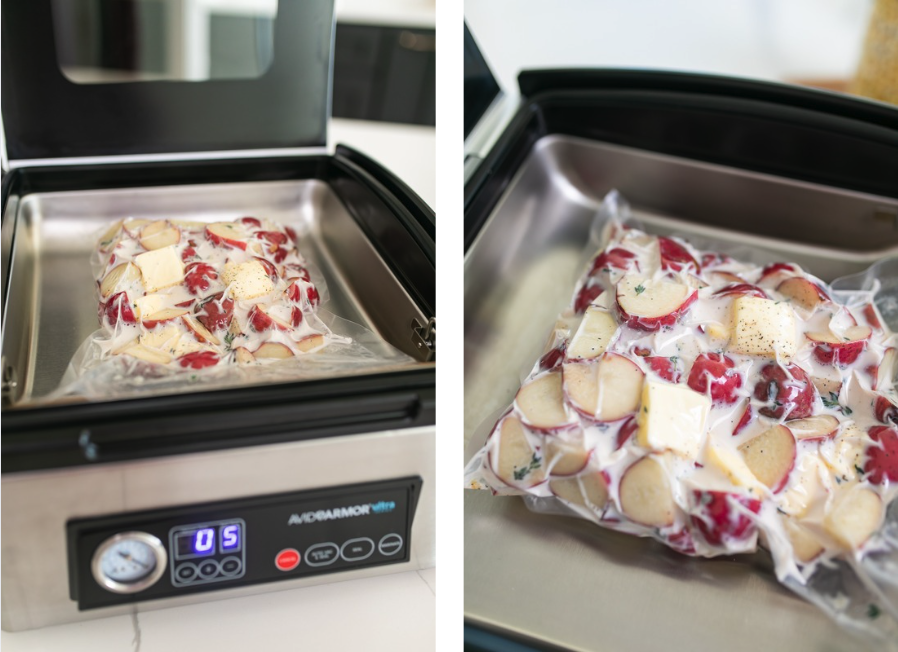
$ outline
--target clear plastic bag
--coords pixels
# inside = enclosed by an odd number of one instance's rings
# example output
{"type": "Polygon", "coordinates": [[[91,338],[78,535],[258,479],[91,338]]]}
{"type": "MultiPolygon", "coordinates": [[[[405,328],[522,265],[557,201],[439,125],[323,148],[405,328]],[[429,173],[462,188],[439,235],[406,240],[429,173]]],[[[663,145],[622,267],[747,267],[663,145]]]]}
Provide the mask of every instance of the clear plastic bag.
{"type": "MultiPolygon", "coordinates": [[[[357,374],[414,364],[413,360],[367,329],[319,308],[329,300],[328,284],[320,271],[301,256],[302,234],[262,220],[260,228],[271,228],[273,244],[262,238],[258,256],[243,257],[247,260],[258,260],[272,279],[271,291],[258,299],[270,301],[263,319],[279,309],[300,311],[292,323],[281,320],[269,333],[255,331],[251,312],[245,315],[236,336],[229,328],[214,332],[215,342],[195,336],[208,345],[207,351],[195,351],[196,355],[216,356],[217,362],[211,366],[177,364],[185,357],[166,356],[170,360],[163,363],[120,353],[133,343],[142,343],[149,332],[158,332],[162,325],[146,328],[150,315],[139,315],[137,303],[125,291],[123,300],[115,302],[120,287],[104,292],[101,281],[123,261],[133,267],[133,255],[143,250],[135,244],[148,225],[127,221],[99,235],[90,263],[98,287],[100,328],[91,334],[75,352],[57,390],[42,400],[53,402],[65,398],[104,400],[269,383],[357,374]],[[246,340],[253,340],[256,346],[272,341],[292,350],[293,354],[282,359],[247,356],[248,362],[236,360],[236,346],[246,340]],[[284,299],[292,284],[296,284],[296,298],[292,303],[284,299]],[[281,234],[288,234],[297,247],[282,241],[281,234]],[[301,348],[301,339],[312,340],[306,351],[301,348]],[[133,313],[124,318],[124,309],[133,313]],[[277,248],[291,251],[289,256],[277,248]]],[[[224,285],[223,264],[218,263],[206,278],[196,277],[200,287],[189,290],[193,298],[180,287],[175,288],[191,302],[182,310],[194,325],[205,316],[210,297],[223,305],[233,284],[224,285]],[[225,294],[213,292],[221,286],[225,294]]],[[[212,246],[203,239],[203,223],[171,221],[168,228],[180,228],[182,237],[176,246],[187,271],[194,265],[205,264],[201,254],[212,246]]],[[[233,319],[238,311],[234,304],[243,305],[234,297],[227,319],[233,319]]],[[[140,294],[140,283],[131,280],[131,294],[140,294]]],[[[175,334],[178,343],[189,338],[187,334],[175,334]]],[[[190,350],[202,346],[190,339],[190,350]]],[[[176,299],[165,297],[167,308],[176,299]]],[[[186,272],[182,284],[189,285],[186,272]]]]}
{"type": "MultiPolygon", "coordinates": [[[[723,551],[696,549],[689,537],[632,523],[618,511],[612,483],[608,483],[607,504],[601,506],[591,503],[587,476],[582,472],[572,475],[576,500],[564,499],[566,489],[551,491],[547,481],[537,482],[532,486],[513,487],[496,475],[490,457],[496,449],[488,444],[498,427],[514,408],[513,404],[493,415],[477,428],[469,442],[465,478],[465,488],[489,490],[498,495],[521,495],[530,510],[537,513],[569,515],[589,520],[601,526],[640,536],[649,536],[684,554],[710,556],[735,552],[752,552],[760,542],[775,558],[778,579],[788,588],[821,608],[842,626],[860,635],[879,649],[898,649],[898,500],[894,500],[897,487],[889,487],[890,501],[882,528],[863,546],[863,553],[846,554],[815,564],[797,564],[787,558],[792,546],[782,527],[769,527],[761,531],[757,540],[746,540],[743,549],[723,551]]],[[[882,320],[893,332],[898,331],[898,258],[879,262],[863,273],[836,280],[830,285],[833,302],[859,310],[874,303],[882,320]]],[[[604,200],[592,225],[589,241],[583,250],[581,269],[585,269],[614,233],[627,228],[643,229],[632,216],[625,200],[613,190],[604,200]]],[[[715,251],[732,257],[734,263],[761,266],[775,262],[775,257],[766,252],[691,237],[687,240],[695,249],[715,251]]],[[[548,336],[543,361],[568,342],[579,321],[566,313],[561,315],[548,336]]],[[[574,304],[589,280],[585,274],[571,281],[574,304]]],[[[540,361],[524,374],[525,378],[549,369],[552,364],[540,361]]],[[[564,447],[567,433],[563,430],[555,433],[556,446],[564,447]]],[[[739,518],[759,520],[750,510],[744,509],[739,518]]],[[[545,462],[550,453],[539,450],[545,462]]],[[[823,287],[823,282],[806,275],[823,287]]]]}

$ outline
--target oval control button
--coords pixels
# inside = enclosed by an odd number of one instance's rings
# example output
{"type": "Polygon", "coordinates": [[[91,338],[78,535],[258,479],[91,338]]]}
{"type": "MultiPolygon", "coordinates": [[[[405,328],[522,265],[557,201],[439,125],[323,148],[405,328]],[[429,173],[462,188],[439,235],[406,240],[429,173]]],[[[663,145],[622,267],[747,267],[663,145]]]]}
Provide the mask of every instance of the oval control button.
{"type": "Polygon", "coordinates": [[[190,563],[183,563],[178,566],[175,573],[178,580],[182,582],[188,582],[196,577],[198,570],[194,564],[190,563]]]}
{"type": "Polygon", "coordinates": [[[315,567],[328,565],[334,562],[340,556],[340,548],[334,543],[327,542],[316,544],[308,548],[305,554],[306,562],[309,566],[315,567]]]}
{"type": "Polygon", "coordinates": [[[211,560],[206,560],[199,565],[199,576],[204,579],[208,579],[213,577],[219,573],[220,569],[218,562],[211,560]]]}
{"type": "Polygon", "coordinates": [[[395,533],[391,533],[384,536],[380,541],[378,545],[378,549],[380,553],[386,556],[390,556],[398,553],[401,549],[403,544],[403,540],[401,536],[395,533]]]}
{"type": "Polygon", "coordinates": [[[298,551],[294,549],[284,549],[277,554],[275,560],[275,564],[278,569],[282,571],[289,571],[294,569],[299,565],[301,557],[298,551]]]}
{"type": "Polygon", "coordinates": [[[343,559],[350,562],[363,560],[369,557],[373,554],[375,547],[374,542],[368,538],[358,538],[346,541],[341,548],[341,555],[343,559]]]}
{"type": "Polygon", "coordinates": [[[242,569],[242,560],[236,557],[229,557],[222,560],[220,565],[222,574],[229,576],[237,575],[242,569]]]}

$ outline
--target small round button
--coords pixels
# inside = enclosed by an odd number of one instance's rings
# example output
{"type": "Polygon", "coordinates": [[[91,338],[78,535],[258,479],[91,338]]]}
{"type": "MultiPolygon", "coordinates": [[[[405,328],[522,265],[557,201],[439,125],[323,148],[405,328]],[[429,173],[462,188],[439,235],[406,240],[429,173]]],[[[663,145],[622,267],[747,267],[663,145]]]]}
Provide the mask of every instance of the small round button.
{"type": "Polygon", "coordinates": [[[238,574],[242,568],[242,563],[240,559],[236,557],[228,557],[221,561],[220,569],[223,575],[232,576],[238,574]]]}
{"type": "Polygon", "coordinates": [[[300,564],[300,555],[297,550],[288,548],[281,551],[276,555],[275,564],[278,569],[282,571],[289,571],[294,569],[300,564]]]}
{"type": "Polygon", "coordinates": [[[391,533],[384,536],[380,541],[378,547],[380,553],[386,556],[390,556],[397,553],[402,548],[403,542],[402,537],[395,533],[391,533]]]}
{"type": "Polygon", "coordinates": [[[176,576],[179,581],[188,582],[195,578],[198,572],[197,567],[191,563],[185,563],[178,566],[176,570],[176,576]]]}
{"type": "Polygon", "coordinates": [[[219,564],[213,560],[206,560],[199,565],[199,575],[204,579],[208,579],[217,575],[220,569],[219,564]]]}

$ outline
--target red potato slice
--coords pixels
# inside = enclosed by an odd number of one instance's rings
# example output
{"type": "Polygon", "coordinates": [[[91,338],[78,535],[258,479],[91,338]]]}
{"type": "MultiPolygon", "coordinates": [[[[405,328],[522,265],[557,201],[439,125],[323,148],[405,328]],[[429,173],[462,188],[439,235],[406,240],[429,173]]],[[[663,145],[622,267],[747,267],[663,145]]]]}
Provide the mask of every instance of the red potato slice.
{"type": "Polygon", "coordinates": [[[750,402],[746,402],[746,404],[739,421],[737,423],[733,431],[733,436],[737,435],[751,423],[754,417],[752,407],[750,402]]]}
{"type": "Polygon", "coordinates": [[[646,363],[653,372],[663,379],[671,383],[679,383],[682,374],[678,362],[669,357],[657,356],[646,356],[644,359],[646,363]]]}
{"type": "Polygon", "coordinates": [[[599,284],[586,284],[578,292],[574,301],[573,309],[576,314],[583,314],[586,309],[603,293],[603,287],[599,284]]]}
{"type": "Polygon", "coordinates": [[[839,421],[836,417],[829,415],[817,415],[809,417],[787,421],[784,425],[790,430],[797,440],[819,440],[834,437],[838,431],[839,427],[839,421]]]}
{"type": "Polygon", "coordinates": [[[184,324],[199,342],[204,343],[208,343],[216,345],[220,345],[221,341],[197,320],[188,314],[184,314],[181,318],[184,324]]]}
{"type": "Polygon", "coordinates": [[[886,389],[893,385],[898,374],[898,351],[893,347],[889,347],[884,351],[882,359],[876,369],[876,373],[874,381],[873,390],[879,390],[886,389]]]}
{"type": "Polygon", "coordinates": [[[105,299],[111,296],[116,290],[121,283],[127,284],[139,280],[141,276],[140,268],[130,263],[124,263],[115,267],[105,276],[100,285],[100,290],[101,296],[105,299]]]}
{"type": "Polygon", "coordinates": [[[174,245],[180,242],[181,236],[180,230],[165,220],[161,220],[150,223],[141,230],[139,241],[142,246],[148,251],[174,245]]]}
{"type": "Polygon", "coordinates": [[[864,306],[862,313],[868,324],[872,328],[877,331],[882,331],[883,329],[882,322],[876,308],[873,304],[868,304],[864,306]]]}
{"type": "Polygon", "coordinates": [[[106,304],[101,304],[101,312],[105,314],[110,326],[115,327],[119,322],[133,324],[137,322],[132,305],[126,292],[120,292],[111,296],[106,304]]]}
{"type": "Polygon", "coordinates": [[[592,471],[579,476],[567,478],[554,478],[549,481],[549,489],[557,497],[577,505],[590,509],[601,511],[608,502],[608,488],[603,474],[599,471],[592,471]]]}
{"type": "Polygon", "coordinates": [[[898,430],[890,426],[874,426],[867,431],[873,443],[867,446],[865,452],[866,460],[863,467],[867,480],[874,484],[882,484],[887,480],[893,483],[898,481],[898,430]]]}
{"type": "Polygon", "coordinates": [[[205,232],[208,239],[214,244],[221,246],[227,246],[243,250],[247,249],[246,232],[242,226],[231,222],[216,222],[206,226],[205,232]]]}
{"type": "Polygon", "coordinates": [[[845,338],[840,338],[831,332],[819,333],[820,332],[807,333],[806,337],[815,344],[814,353],[815,359],[822,364],[832,364],[843,366],[853,363],[866,348],[868,340],[872,335],[872,329],[867,326],[855,326],[845,330],[845,338]]]}
{"type": "Polygon", "coordinates": [[[305,353],[324,346],[325,342],[324,336],[319,334],[315,334],[306,337],[298,341],[296,344],[298,350],[305,353]]]}
{"type": "Polygon", "coordinates": [[[140,230],[150,223],[150,220],[140,219],[128,219],[123,222],[123,228],[131,237],[138,238],[140,233],[140,230]]]}
{"type": "Polygon", "coordinates": [[[797,448],[795,438],[787,426],[777,425],[738,447],[747,466],[754,476],[774,493],[781,491],[785,486],[795,463],[797,448]]]}
{"type": "Polygon", "coordinates": [[[709,395],[712,401],[717,404],[732,404],[738,400],[737,392],[744,382],[742,376],[735,367],[735,362],[727,356],[715,353],[703,353],[697,357],[691,369],[687,382],[689,387],[700,394],[709,395]]]}
{"type": "Polygon", "coordinates": [[[259,346],[253,354],[256,359],[286,359],[294,357],[293,351],[284,344],[276,342],[265,342],[259,346]]]}
{"type": "Polygon", "coordinates": [[[593,420],[605,422],[617,421],[636,412],[638,408],[645,374],[635,363],[618,354],[606,353],[599,360],[582,363],[568,363],[563,366],[564,390],[573,407],[580,413],[593,420]]]}
{"type": "Polygon", "coordinates": [[[783,516],[782,519],[786,533],[792,545],[793,552],[797,560],[802,563],[809,563],[818,557],[824,552],[825,548],[806,527],[787,516],[783,516]]]}
{"type": "Polygon", "coordinates": [[[735,274],[724,271],[713,271],[708,273],[709,278],[713,284],[725,283],[730,284],[744,284],[746,280],[735,274]]]}
{"type": "Polygon", "coordinates": [[[540,358],[538,367],[540,371],[545,371],[554,370],[560,367],[565,357],[566,349],[565,344],[562,344],[549,350],[540,358]]]}
{"type": "Polygon", "coordinates": [[[150,330],[162,323],[168,322],[179,318],[188,313],[188,310],[179,308],[168,308],[156,312],[143,319],[141,323],[145,328],[150,330]]]}
{"type": "Polygon", "coordinates": [[[800,307],[808,312],[812,312],[819,306],[831,300],[823,290],[814,283],[806,278],[802,277],[792,277],[783,281],[776,287],[776,291],[788,298],[792,304],[800,307]]]}
{"type": "Polygon", "coordinates": [[[679,243],[667,237],[658,237],[660,256],[662,269],[674,271],[680,271],[688,267],[692,267],[697,271],[701,271],[698,263],[689,252],[687,248],[679,243]]]}
{"type": "Polygon", "coordinates": [[[638,276],[628,275],[623,278],[617,286],[617,303],[623,319],[631,328],[647,331],[656,331],[665,326],[671,326],[687,311],[698,295],[697,291],[686,285],[665,280],[656,280],[638,276]]]}
{"type": "Polygon", "coordinates": [[[748,514],[758,514],[761,507],[761,501],[747,495],[730,492],[694,490],[692,494],[691,521],[709,544],[715,546],[724,545],[731,546],[748,540],[757,533],[756,521],[748,514]]]}
{"type": "Polygon", "coordinates": [[[663,466],[653,457],[643,457],[625,471],[619,486],[619,494],[621,509],[626,516],[635,522],[652,527],[666,527],[673,524],[676,506],[671,491],[670,481],[663,466]]]}
{"type": "Polygon", "coordinates": [[[115,248],[120,239],[120,235],[122,231],[123,221],[120,220],[115,223],[101,236],[99,244],[99,250],[104,253],[107,253],[115,248]]]}
{"type": "Polygon", "coordinates": [[[775,288],[784,280],[795,276],[801,274],[801,270],[797,266],[790,263],[774,263],[765,267],[758,282],[758,285],[765,288],[775,288]]]}
{"type": "Polygon", "coordinates": [[[257,304],[251,308],[248,314],[248,321],[250,325],[255,331],[260,332],[277,329],[283,331],[288,331],[292,330],[292,326],[268,313],[263,305],[257,304]]]}
{"type": "Polygon", "coordinates": [[[181,356],[177,360],[182,368],[201,369],[217,365],[220,360],[218,353],[213,351],[194,351],[181,356]]]}
{"type": "Polygon", "coordinates": [[[631,417],[623,423],[618,431],[615,441],[615,450],[618,450],[624,446],[633,436],[637,431],[639,427],[638,421],[635,417],[631,417]]]}
{"type": "Polygon", "coordinates": [[[860,548],[879,528],[883,519],[884,510],[882,501],[878,494],[863,486],[857,485],[838,492],[823,522],[825,530],[844,547],[853,550],[860,548]]]}
{"type": "Polygon", "coordinates": [[[714,294],[714,296],[737,296],[741,295],[752,296],[765,299],[770,297],[760,288],[756,286],[742,282],[729,285],[718,290],[714,294]]]}
{"type": "Polygon", "coordinates": [[[255,363],[255,357],[247,348],[243,347],[238,347],[234,349],[236,363],[243,365],[255,363]]]}
{"type": "Polygon", "coordinates": [[[526,425],[537,430],[552,431],[569,425],[570,421],[564,406],[564,397],[562,387],[562,374],[558,372],[549,372],[523,385],[518,392],[515,401],[526,425]]]}
{"type": "Polygon", "coordinates": [[[540,484],[545,481],[544,466],[536,451],[528,439],[522,422],[514,416],[509,416],[504,419],[499,427],[498,438],[489,454],[489,464],[496,476],[509,486],[525,489],[540,484]]]}
{"type": "Polygon", "coordinates": [[[123,353],[144,361],[157,364],[167,364],[171,362],[172,357],[166,353],[157,349],[153,349],[140,344],[136,344],[129,347],[122,352],[123,353]]]}
{"type": "Polygon", "coordinates": [[[547,437],[544,450],[545,466],[551,476],[573,476],[584,470],[588,464],[591,456],[591,451],[584,448],[582,441],[576,443],[563,440],[557,437],[547,437]]]}
{"type": "Polygon", "coordinates": [[[592,306],[586,309],[584,317],[578,330],[567,349],[567,358],[572,359],[593,359],[605,352],[618,330],[618,325],[613,316],[607,310],[592,306]]]}
{"type": "Polygon", "coordinates": [[[627,270],[634,266],[637,270],[639,266],[636,258],[636,254],[628,250],[622,248],[616,247],[601,253],[594,259],[589,274],[591,276],[609,272],[614,269],[619,270],[627,270]]]}
{"type": "Polygon", "coordinates": [[[754,397],[760,401],[767,401],[768,405],[759,409],[761,415],[776,419],[784,418],[805,418],[812,414],[816,398],[815,389],[806,372],[795,364],[785,365],[771,363],[761,369],[754,391],[754,397]]]}
{"type": "Polygon", "coordinates": [[[884,395],[878,395],[875,400],[874,405],[874,414],[879,421],[886,424],[892,423],[898,425],[898,404],[894,398],[884,395]]]}

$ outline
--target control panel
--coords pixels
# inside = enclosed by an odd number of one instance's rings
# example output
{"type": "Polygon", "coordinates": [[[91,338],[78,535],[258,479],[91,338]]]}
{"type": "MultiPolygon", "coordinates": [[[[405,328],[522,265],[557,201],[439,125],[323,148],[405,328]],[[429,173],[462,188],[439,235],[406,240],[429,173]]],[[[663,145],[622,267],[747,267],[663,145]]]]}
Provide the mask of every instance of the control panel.
{"type": "Polygon", "coordinates": [[[411,528],[422,480],[416,477],[338,487],[69,521],[67,527],[70,594],[81,610],[186,594],[408,561],[411,528]]]}

